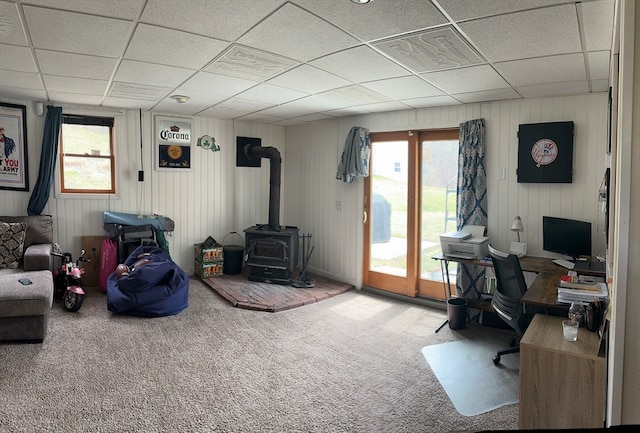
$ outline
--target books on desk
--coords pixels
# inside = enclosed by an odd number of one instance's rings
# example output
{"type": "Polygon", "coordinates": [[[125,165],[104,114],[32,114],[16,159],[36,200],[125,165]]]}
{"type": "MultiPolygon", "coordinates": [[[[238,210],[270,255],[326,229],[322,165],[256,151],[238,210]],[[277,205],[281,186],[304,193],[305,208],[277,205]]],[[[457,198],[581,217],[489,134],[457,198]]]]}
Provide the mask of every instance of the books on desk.
{"type": "Polygon", "coordinates": [[[578,302],[587,303],[603,299],[608,301],[608,289],[606,283],[601,282],[591,283],[567,282],[561,281],[558,290],[558,295],[557,302],[562,303],[569,303],[578,302]],[[576,287],[568,287],[567,285],[578,286],[576,287]]]}

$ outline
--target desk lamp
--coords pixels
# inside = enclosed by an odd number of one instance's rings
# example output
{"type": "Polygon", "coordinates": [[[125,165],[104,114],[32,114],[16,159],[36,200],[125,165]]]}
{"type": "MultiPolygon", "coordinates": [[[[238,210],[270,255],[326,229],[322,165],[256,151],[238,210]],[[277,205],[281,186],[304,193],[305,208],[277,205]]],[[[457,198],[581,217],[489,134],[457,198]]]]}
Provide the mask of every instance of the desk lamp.
{"type": "Polygon", "coordinates": [[[520,243],[520,232],[524,231],[523,224],[520,216],[516,216],[513,221],[511,227],[511,231],[516,231],[518,238],[518,242],[511,242],[510,251],[511,253],[521,257],[525,256],[527,247],[527,243],[520,243]]]}

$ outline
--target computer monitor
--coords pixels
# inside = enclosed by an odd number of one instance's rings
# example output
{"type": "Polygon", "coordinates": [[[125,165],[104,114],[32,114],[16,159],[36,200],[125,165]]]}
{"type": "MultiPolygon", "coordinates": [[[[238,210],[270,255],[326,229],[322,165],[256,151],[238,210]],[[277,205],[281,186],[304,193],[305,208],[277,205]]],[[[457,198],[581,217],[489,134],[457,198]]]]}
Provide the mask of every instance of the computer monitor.
{"type": "Polygon", "coordinates": [[[577,220],[547,216],[543,216],[543,250],[557,253],[575,258],[582,256],[592,256],[592,240],[591,223],[577,220]]]}

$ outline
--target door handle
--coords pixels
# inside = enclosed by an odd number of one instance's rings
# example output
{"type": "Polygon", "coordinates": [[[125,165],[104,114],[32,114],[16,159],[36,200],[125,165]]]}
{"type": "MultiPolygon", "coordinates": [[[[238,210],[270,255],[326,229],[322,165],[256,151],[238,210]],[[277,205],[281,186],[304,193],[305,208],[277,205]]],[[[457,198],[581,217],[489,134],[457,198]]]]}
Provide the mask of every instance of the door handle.
{"type": "Polygon", "coordinates": [[[367,209],[363,210],[363,224],[366,224],[368,220],[368,214],[366,210],[367,209]]]}

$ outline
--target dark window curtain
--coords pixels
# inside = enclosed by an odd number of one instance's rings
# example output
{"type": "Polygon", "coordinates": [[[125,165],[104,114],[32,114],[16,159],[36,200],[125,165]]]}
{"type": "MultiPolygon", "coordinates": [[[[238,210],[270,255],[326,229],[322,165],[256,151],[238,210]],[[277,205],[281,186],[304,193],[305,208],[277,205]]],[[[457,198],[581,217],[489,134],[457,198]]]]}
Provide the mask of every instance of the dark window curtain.
{"type": "Polygon", "coordinates": [[[61,127],[62,111],[62,107],[47,106],[47,112],[44,129],[39,167],[39,174],[27,208],[28,215],[40,215],[48,200],[51,190],[57,157],[58,149],[58,141],[61,127]]]}
{"type": "MultiPolygon", "coordinates": [[[[465,225],[478,225],[487,227],[487,192],[485,162],[485,119],[477,119],[460,124],[457,195],[457,219],[456,224],[458,231],[465,225]]],[[[456,288],[458,295],[468,299],[479,299],[484,285],[486,272],[484,267],[463,265],[459,265],[458,268],[456,288]]],[[[477,319],[479,312],[469,310],[469,321],[477,319]]]]}
{"type": "Polygon", "coordinates": [[[368,177],[369,173],[370,143],[369,131],[362,127],[352,127],[345,142],[344,148],[336,176],[337,179],[347,183],[352,183],[357,176],[368,177]]]}

